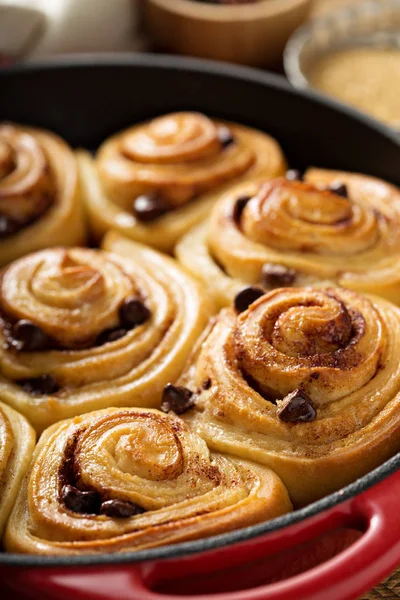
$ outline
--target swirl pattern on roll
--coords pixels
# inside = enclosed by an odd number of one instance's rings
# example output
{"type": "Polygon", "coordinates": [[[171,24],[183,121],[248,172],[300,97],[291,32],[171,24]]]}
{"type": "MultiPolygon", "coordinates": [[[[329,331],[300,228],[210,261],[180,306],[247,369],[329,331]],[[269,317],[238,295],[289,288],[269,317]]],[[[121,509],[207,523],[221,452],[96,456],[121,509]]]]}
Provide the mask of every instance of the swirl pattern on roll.
{"type": "Polygon", "coordinates": [[[3,399],[26,415],[39,430],[59,420],[94,409],[120,405],[159,406],[163,386],[179,375],[194,342],[206,323],[211,310],[210,304],[202,294],[197,284],[170,259],[111,233],[105,241],[105,247],[111,252],[80,248],[60,248],[45,250],[18,260],[5,269],[0,280],[0,307],[2,318],[0,354],[0,394],[3,399]]]}
{"type": "Polygon", "coordinates": [[[8,551],[44,554],[73,554],[119,552],[153,547],[210,536],[275,517],[291,510],[291,505],[285,488],[277,476],[268,468],[210,452],[203,441],[172,413],[166,415],[156,410],[124,409],[105,409],[56,424],[44,432],[37,447],[30,470],[24,482],[6,531],[5,544],[8,551]]]}
{"type": "Polygon", "coordinates": [[[282,178],[263,183],[244,184],[225,194],[215,208],[209,227],[204,225],[187,234],[177,249],[178,258],[192,271],[208,282],[221,305],[227,305],[244,284],[256,284],[268,289],[287,285],[289,281],[296,285],[307,285],[322,281],[331,281],[358,291],[378,294],[396,303],[400,303],[400,193],[397,188],[375,178],[347,173],[311,169],[306,174],[305,181],[292,181],[282,178]]]}
{"type": "Polygon", "coordinates": [[[107,139],[99,149],[94,162],[87,154],[80,154],[82,177],[92,228],[97,237],[112,227],[132,238],[166,251],[171,250],[176,240],[191,226],[206,217],[215,198],[215,191],[250,176],[274,177],[284,172],[285,160],[278,144],[266,134],[235,124],[216,121],[196,112],[182,112],[166,115],[132,127],[107,139]]]}
{"type": "Polygon", "coordinates": [[[35,445],[35,432],[24,417],[8,406],[0,402],[0,479],[1,483],[0,492],[0,536],[2,535],[7,519],[13,506],[20,487],[21,482],[29,466],[32,455],[35,445]]]}
{"type": "Polygon", "coordinates": [[[85,228],[79,194],[77,163],[72,151],[65,142],[55,135],[47,131],[10,124],[0,124],[0,264],[5,264],[29,252],[37,250],[56,243],[67,245],[79,244],[85,242],[85,228]]]}
{"type": "Polygon", "coordinates": [[[185,417],[213,449],[230,453],[268,465],[283,479],[295,504],[305,504],[336,490],[372,469],[399,449],[400,407],[400,368],[397,356],[400,332],[400,311],[396,306],[382,299],[365,297],[344,289],[285,288],[266,293],[238,315],[234,309],[223,309],[207,338],[200,343],[182,380],[189,389],[200,389],[203,381],[212,381],[207,389],[202,389],[195,406],[185,417]]]}

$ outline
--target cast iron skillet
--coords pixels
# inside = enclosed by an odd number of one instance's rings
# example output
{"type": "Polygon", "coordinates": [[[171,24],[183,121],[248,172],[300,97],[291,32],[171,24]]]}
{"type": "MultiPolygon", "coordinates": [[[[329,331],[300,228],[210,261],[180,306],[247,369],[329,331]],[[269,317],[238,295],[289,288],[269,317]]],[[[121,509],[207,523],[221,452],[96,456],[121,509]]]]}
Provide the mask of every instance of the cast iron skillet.
{"type": "MultiPolygon", "coordinates": [[[[60,558],[0,554],[0,573],[3,582],[23,597],[70,599],[72,595],[85,600],[202,598],[226,600],[252,599],[343,600],[357,597],[385,576],[400,563],[400,521],[397,517],[397,506],[400,493],[400,454],[350,486],[303,509],[270,522],[208,539],[127,554],[60,558]]],[[[108,135],[136,121],[174,110],[196,110],[261,128],[278,138],[292,166],[302,168],[311,165],[368,173],[400,185],[400,144],[395,134],[374,121],[313,92],[295,91],[280,77],[245,68],[204,61],[150,55],[136,56],[70,58],[44,64],[27,64],[0,72],[0,120],[9,120],[45,127],[59,133],[73,145],[94,148],[108,135]]]]}

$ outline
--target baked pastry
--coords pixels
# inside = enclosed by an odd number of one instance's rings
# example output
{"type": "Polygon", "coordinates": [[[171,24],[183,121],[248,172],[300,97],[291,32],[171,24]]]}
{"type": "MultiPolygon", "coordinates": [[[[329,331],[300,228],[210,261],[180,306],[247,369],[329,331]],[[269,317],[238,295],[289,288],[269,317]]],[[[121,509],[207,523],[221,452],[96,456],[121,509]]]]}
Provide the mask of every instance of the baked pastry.
{"type": "Polygon", "coordinates": [[[196,283],[173,260],[142,246],[111,233],[105,241],[106,251],[80,248],[62,248],[48,249],[21,258],[4,269],[0,281],[0,398],[24,414],[39,431],[56,421],[95,409],[113,406],[159,406],[162,388],[179,375],[196,339],[203,329],[211,312],[211,307],[196,283]]]}
{"type": "Polygon", "coordinates": [[[56,244],[70,246],[84,243],[86,238],[78,181],[78,172],[76,158],[66,142],[50,132],[20,125],[0,123],[0,265],[4,265],[28,253],[56,244]]]}
{"type": "Polygon", "coordinates": [[[35,445],[35,432],[24,417],[8,406],[0,402],[0,517],[0,538],[1,538],[7,519],[13,506],[23,478],[29,466],[32,455],[35,445]]]}
{"type": "Polygon", "coordinates": [[[204,282],[221,306],[229,305],[237,293],[246,285],[260,285],[265,289],[273,289],[277,287],[311,285],[321,281],[328,281],[359,291],[377,294],[399,304],[400,300],[400,191],[392,185],[371,177],[341,172],[311,169],[306,172],[305,181],[281,178],[268,182],[243,184],[224,194],[214,209],[210,224],[202,224],[188,233],[177,246],[176,253],[181,263],[204,282]]]}
{"type": "Polygon", "coordinates": [[[94,412],[53,425],[43,433],[9,521],[5,537],[5,546],[8,551],[41,554],[72,554],[118,552],[136,550],[206,537],[270,519],[292,510],[286,489],[278,478],[270,469],[249,462],[210,453],[205,443],[176,416],[149,409],[119,409],[111,408],[94,412]]]}
{"type": "Polygon", "coordinates": [[[347,289],[282,288],[263,294],[254,287],[240,293],[235,301],[236,310],[232,308],[223,309],[209,332],[199,346],[179,383],[179,387],[196,393],[194,407],[187,411],[184,417],[213,450],[228,453],[267,465],[277,473],[288,488],[291,499],[296,506],[307,504],[338,489],[360,477],[400,450],[400,364],[398,358],[400,327],[400,309],[387,301],[376,297],[365,297],[347,289]]]}
{"type": "Polygon", "coordinates": [[[199,113],[181,112],[168,115],[134,126],[115,135],[105,141],[98,151],[94,160],[89,153],[80,152],[81,178],[92,230],[97,240],[110,228],[115,229],[133,239],[167,252],[171,251],[176,241],[192,226],[206,217],[215,199],[215,192],[246,177],[263,176],[267,178],[277,176],[285,171],[285,159],[277,142],[266,134],[240,125],[213,120],[199,113]]]}

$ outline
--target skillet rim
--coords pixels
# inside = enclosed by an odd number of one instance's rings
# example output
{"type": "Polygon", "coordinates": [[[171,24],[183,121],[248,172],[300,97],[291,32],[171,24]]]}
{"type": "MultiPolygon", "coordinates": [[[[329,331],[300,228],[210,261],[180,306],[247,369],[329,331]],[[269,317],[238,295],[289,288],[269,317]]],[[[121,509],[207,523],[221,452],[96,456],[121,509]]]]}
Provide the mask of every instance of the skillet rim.
{"type": "MultiPolygon", "coordinates": [[[[218,78],[227,78],[245,81],[281,90],[289,95],[302,98],[312,104],[322,104],[337,113],[342,113],[393,142],[400,148],[400,138],[396,132],[373,118],[314,90],[293,88],[282,76],[247,67],[206,60],[166,55],[120,53],[114,54],[68,55],[47,60],[33,61],[3,69],[0,73],[0,83],[5,83],[10,76],[24,76],[24,74],[67,70],[92,69],[100,69],[114,66],[119,67],[143,68],[182,71],[194,74],[203,72],[218,78]]],[[[203,539],[150,549],[116,554],[69,556],[58,557],[0,553],[0,566],[31,567],[68,567],[129,564],[187,556],[217,549],[249,540],[288,527],[341,504],[364,492],[396,472],[400,467],[400,452],[386,462],[356,481],[336,492],[306,507],[272,520],[238,530],[203,539]]]]}
{"type": "Polygon", "coordinates": [[[335,112],[344,114],[354,120],[382,135],[390,140],[400,147],[400,135],[392,128],[366,114],[323,93],[313,89],[303,89],[295,88],[281,75],[255,68],[218,61],[178,56],[167,54],[139,53],[135,54],[127,52],[111,53],[69,54],[44,60],[33,60],[0,69],[0,83],[11,76],[53,71],[89,69],[100,69],[110,67],[152,68],[160,70],[184,71],[190,73],[205,73],[209,75],[264,85],[283,91],[289,95],[301,98],[313,104],[324,105],[335,112]]]}
{"type": "Polygon", "coordinates": [[[70,555],[62,556],[43,556],[8,553],[0,553],[0,568],[4,566],[27,567],[68,567],[135,564],[163,559],[169,559],[188,556],[218,549],[250,540],[288,527],[315,516],[320,513],[338,506],[368,490],[400,470],[400,452],[393,457],[366,475],[338,491],[315,502],[310,505],[269,521],[230,532],[207,538],[144,550],[121,553],[95,554],[75,556],[70,555]]]}

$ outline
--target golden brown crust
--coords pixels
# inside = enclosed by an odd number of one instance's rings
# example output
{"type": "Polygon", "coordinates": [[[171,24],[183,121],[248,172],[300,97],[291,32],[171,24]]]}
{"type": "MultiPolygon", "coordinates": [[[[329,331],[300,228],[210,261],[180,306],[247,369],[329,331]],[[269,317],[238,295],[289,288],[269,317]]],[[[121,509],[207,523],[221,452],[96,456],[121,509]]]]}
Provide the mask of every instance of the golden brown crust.
{"type": "Polygon", "coordinates": [[[163,386],[178,376],[193,345],[212,311],[212,306],[199,287],[173,260],[111,233],[104,242],[105,251],[80,248],[53,248],[29,255],[13,263],[4,271],[0,280],[0,306],[2,317],[0,339],[0,397],[28,417],[39,431],[56,421],[98,408],[129,405],[146,406],[159,406],[163,386]],[[21,320],[33,322],[51,341],[42,349],[25,351],[15,346],[12,337],[15,324],[21,320]],[[132,296],[141,298],[150,312],[145,322],[125,330],[120,321],[120,309],[125,299],[132,296]],[[27,391],[26,383],[31,387],[43,375],[50,376],[56,385],[43,394],[27,391]],[[122,336],[104,339],[104,333],[122,328],[122,336]]]}
{"type": "Polygon", "coordinates": [[[3,222],[0,240],[0,265],[3,265],[27,253],[56,244],[68,245],[83,244],[86,239],[86,228],[83,215],[79,188],[77,163],[72,151],[66,143],[56,135],[47,131],[13,124],[0,124],[0,218],[3,222]]]}
{"type": "Polygon", "coordinates": [[[322,281],[330,281],[355,290],[378,294],[398,304],[400,300],[400,194],[398,189],[382,181],[366,176],[334,171],[311,169],[306,174],[306,182],[289,181],[283,178],[264,183],[256,182],[243,184],[223,195],[214,210],[209,226],[201,225],[186,235],[178,245],[176,252],[180,261],[206,283],[221,306],[228,305],[245,284],[258,284],[270,289],[263,279],[263,267],[267,264],[280,265],[295,272],[294,285],[312,285],[322,281]],[[234,217],[237,198],[248,196],[249,200],[243,209],[239,219],[234,217]],[[348,192],[348,198],[328,189],[331,184],[344,184],[348,192]]]}
{"type": "Polygon", "coordinates": [[[58,423],[44,432],[37,447],[29,473],[26,477],[7,528],[5,544],[7,550],[40,554],[77,554],[136,550],[209,536],[256,523],[292,510],[287,492],[277,476],[267,468],[249,462],[210,453],[205,443],[172,413],[168,415],[155,410],[125,409],[107,409],[58,423]],[[77,486],[82,490],[89,489],[100,497],[95,514],[81,514],[66,506],[63,493],[66,484],[77,486]],[[142,512],[127,518],[115,518],[101,514],[104,501],[117,500],[140,508],[142,512]]]}
{"type": "Polygon", "coordinates": [[[305,504],[339,488],[367,472],[399,450],[399,410],[400,370],[397,358],[398,338],[400,334],[400,313],[398,307],[378,298],[368,299],[348,290],[339,289],[287,288],[267,293],[238,316],[232,309],[223,309],[207,338],[198,350],[182,380],[190,389],[200,387],[203,381],[210,379],[212,383],[208,389],[202,391],[194,408],[185,417],[212,448],[265,464],[275,470],[285,483],[295,504],[305,504]],[[280,417],[288,395],[297,390],[306,395],[316,412],[308,422],[288,422],[280,417]]]}
{"type": "Polygon", "coordinates": [[[87,153],[80,153],[82,182],[92,228],[96,237],[100,237],[110,228],[116,229],[131,238],[165,251],[171,251],[178,238],[192,226],[206,217],[215,199],[215,191],[223,189],[244,178],[257,176],[274,177],[285,172],[285,160],[278,144],[266,134],[235,124],[216,121],[198,113],[183,112],[170,114],[130,128],[111,137],[101,146],[94,162],[87,153]],[[134,198],[155,193],[171,209],[151,222],[144,223],[134,216],[132,209],[134,198]],[[233,136],[234,142],[224,145],[218,138],[221,127],[233,136]]]}
{"type": "Polygon", "coordinates": [[[34,449],[36,436],[32,428],[24,417],[8,406],[0,402],[0,536],[1,538],[9,514],[13,506],[20,487],[21,482],[28,468],[34,449]]]}

